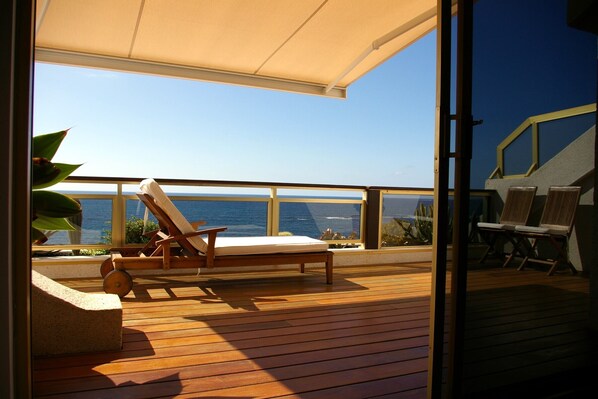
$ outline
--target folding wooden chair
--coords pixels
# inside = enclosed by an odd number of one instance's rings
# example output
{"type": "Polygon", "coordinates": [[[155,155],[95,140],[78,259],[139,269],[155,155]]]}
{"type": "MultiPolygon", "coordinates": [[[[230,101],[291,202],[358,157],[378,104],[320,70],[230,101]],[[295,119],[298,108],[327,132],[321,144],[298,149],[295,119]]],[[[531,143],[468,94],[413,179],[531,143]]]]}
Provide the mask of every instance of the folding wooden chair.
{"type": "Polygon", "coordinates": [[[495,250],[496,243],[499,237],[504,237],[513,244],[514,249],[508,256],[503,265],[504,268],[519,251],[519,246],[515,244],[513,233],[517,225],[525,225],[528,220],[533,202],[536,193],[537,187],[513,186],[508,189],[507,195],[499,223],[477,222],[478,229],[487,246],[486,250],[478,262],[483,263],[491,252],[495,250]]]}
{"type": "Polygon", "coordinates": [[[568,240],[572,231],[576,212],[580,197],[581,187],[577,186],[553,186],[549,188],[540,222],[538,227],[528,226],[517,226],[514,231],[518,238],[518,243],[528,239],[531,245],[518,269],[522,271],[528,262],[537,262],[551,265],[547,275],[553,275],[556,270],[559,263],[563,262],[567,264],[573,274],[577,273],[575,267],[569,262],[567,251],[568,240]],[[539,252],[537,246],[540,241],[547,241],[556,252],[554,259],[547,258],[543,258],[539,252]]]}

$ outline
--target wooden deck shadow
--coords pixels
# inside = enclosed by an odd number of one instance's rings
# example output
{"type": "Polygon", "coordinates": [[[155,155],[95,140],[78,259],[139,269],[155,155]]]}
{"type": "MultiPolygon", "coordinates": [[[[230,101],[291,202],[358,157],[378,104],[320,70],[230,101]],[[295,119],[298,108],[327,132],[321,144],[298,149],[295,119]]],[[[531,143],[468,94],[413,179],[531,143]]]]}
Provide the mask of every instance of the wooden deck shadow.
{"type": "Polygon", "coordinates": [[[354,291],[368,289],[360,285],[350,282],[339,276],[335,276],[335,284],[331,285],[325,284],[323,271],[317,270],[298,275],[281,274],[277,276],[275,272],[264,273],[257,276],[253,273],[231,275],[230,277],[225,274],[212,275],[200,275],[182,283],[178,276],[172,279],[167,276],[142,276],[143,282],[133,286],[132,293],[121,300],[126,301],[174,301],[182,299],[195,300],[205,304],[226,303],[233,309],[238,308],[249,310],[258,310],[255,303],[274,303],[287,301],[281,296],[325,292],[354,291]],[[184,294],[178,293],[193,288],[197,288],[193,294],[188,291],[184,294]],[[160,295],[156,295],[154,291],[162,291],[160,295]],[[279,289],[281,285],[285,286],[284,290],[279,289]]]}
{"type": "Polygon", "coordinates": [[[109,377],[101,371],[108,364],[130,358],[155,355],[155,353],[148,338],[143,332],[129,328],[123,327],[123,335],[136,336],[136,350],[122,351],[112,351],[45,357],[34,358],[33,385],[33,397],[58,395],[62,398],[75,398],[94,397],[100,389],[103,397],[152,397],[162,389],[165,394],[164,398],[173,397],[182,390],[182,384],[178,372],[140,382],[134,375],[129,375],[125,378],[121,378],[117,375],[109,377]],[[60,368],[54,367],[58,361],[60,368]]]}
{"type": "Polygon", "coordinates": [[[555,397],[559,394],[573,394],[565,397],[584,397],[593,382],[593,378],[587,378],[598,369],[598,341],[588,329],[589,294],[551,286],[534,284],[472,291],[468,292],[464,360],[464,390],[469,398],[480,398],[555,397]]]}

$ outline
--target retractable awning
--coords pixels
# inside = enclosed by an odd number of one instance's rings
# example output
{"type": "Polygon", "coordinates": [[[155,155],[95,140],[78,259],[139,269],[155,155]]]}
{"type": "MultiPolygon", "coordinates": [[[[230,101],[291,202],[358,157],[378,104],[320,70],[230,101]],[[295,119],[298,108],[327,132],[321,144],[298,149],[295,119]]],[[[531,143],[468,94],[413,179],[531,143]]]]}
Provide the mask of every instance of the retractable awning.
{"type": "Polygon", "coordinates": [[[282,90],[344,98],[348,87],[359,78],[436,27],[436,0],[37,0],[37,10],[35,56],[37,61],[169,76],[282,90]]]}

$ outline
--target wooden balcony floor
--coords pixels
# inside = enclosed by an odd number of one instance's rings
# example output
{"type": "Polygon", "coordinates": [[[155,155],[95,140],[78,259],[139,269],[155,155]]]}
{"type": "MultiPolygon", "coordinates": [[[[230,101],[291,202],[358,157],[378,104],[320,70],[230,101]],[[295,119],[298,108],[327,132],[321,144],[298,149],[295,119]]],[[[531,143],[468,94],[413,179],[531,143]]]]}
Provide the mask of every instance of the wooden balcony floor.
{"type": "MultiPolygon", "coordinates": [[[[122,351],[34,359],[33,388],[37,398],[297,398],[421,398],[426,394],[429,311],[431,276],[429,264],[336,268],[334,286],[324,284],[323,270],[310,270],[304,275],[292,271],[194,276],[162,276],[135,278],[134,290],[123,300],[123,346],[122,351]]],[[[470,272],[473,323],[468,326],[466,378],[473,390],[523,381],[516,358],[526,358],[528,368],[550,361],[547,373],[557,372],[572,362],[586,362],[587,346],[585,325],[589,285],[587,279],[566,274],[549,277],[542,271],[491,268],[470,272]],[[558,346],[558,350],[545,353],[542,342],[558,346]]],[[[101,292],[101,280],[69,280],[62,283],[86,292],[101,292]]]]}

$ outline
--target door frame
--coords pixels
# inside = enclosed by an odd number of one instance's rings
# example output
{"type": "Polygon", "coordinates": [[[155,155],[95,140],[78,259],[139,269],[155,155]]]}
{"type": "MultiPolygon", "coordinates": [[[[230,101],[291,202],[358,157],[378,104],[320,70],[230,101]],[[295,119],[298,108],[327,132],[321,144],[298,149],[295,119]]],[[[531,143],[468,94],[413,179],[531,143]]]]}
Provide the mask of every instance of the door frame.
{"type": "Polygon", "coordinates": [[[434,212],[434,241],[433,249],[428,382],[428,398],[458,398],[462,396],[464,330],[466,302],[468,247],[470,181],[473,118],[472,113],[472,60],[473,26],[473,1],[457,0],[456,81],[456,114],[451,115],[452,21],[452,0],[437,0],[437,76],[434,200],[436,210],[449,209],[449,192],[450,158],[454,158],[454,176],[452,262],[448,268],[448,212],[434,212]],[[450,153],[451,123],[455,120],[455,151],[450,153]],[[447,274],[450,270],[451,275],[450,292],[450,309],[446,308],[447,296],[447,274]],[[445,362],[444,336],[448,334],[448,344],[446,350],[448,357],[445,362]],[[445,332],[445,324],[448,320],[449,329],[445,332]]]}

